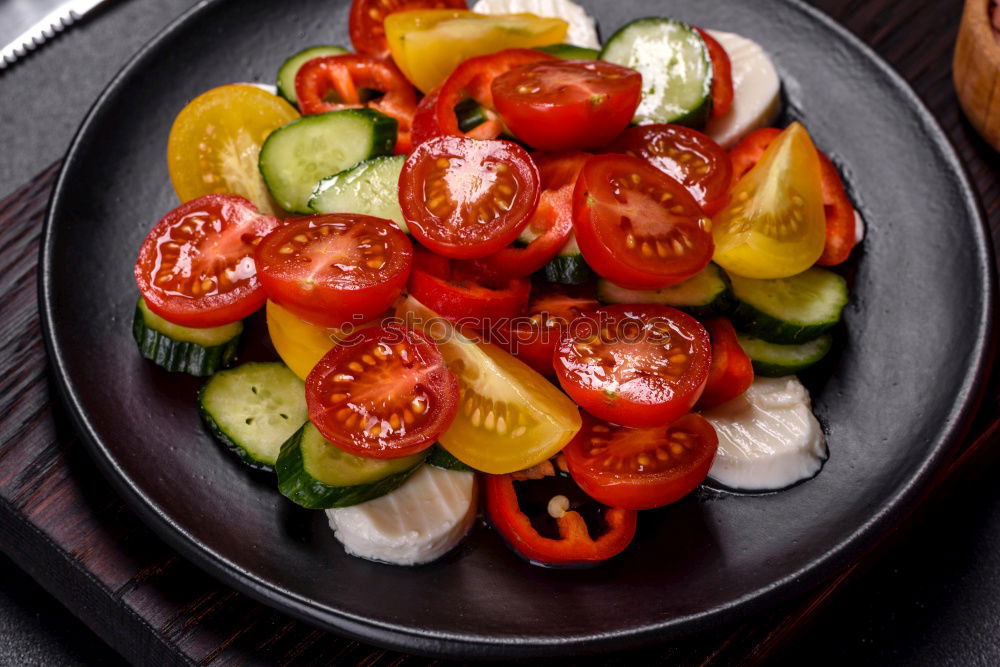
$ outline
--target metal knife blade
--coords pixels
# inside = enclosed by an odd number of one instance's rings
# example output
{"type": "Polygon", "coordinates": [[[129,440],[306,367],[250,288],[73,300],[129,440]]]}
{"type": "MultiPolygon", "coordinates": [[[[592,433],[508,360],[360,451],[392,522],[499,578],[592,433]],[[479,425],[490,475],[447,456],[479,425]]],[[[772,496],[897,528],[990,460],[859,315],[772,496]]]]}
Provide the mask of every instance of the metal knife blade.
{"type": "Polygon", "coordinates": [[[81,19],[109,0],[69,0],[54,9],[0,50],[0,71],[5,69],[16,61],[54,37],[75,22],[81,19]]]}

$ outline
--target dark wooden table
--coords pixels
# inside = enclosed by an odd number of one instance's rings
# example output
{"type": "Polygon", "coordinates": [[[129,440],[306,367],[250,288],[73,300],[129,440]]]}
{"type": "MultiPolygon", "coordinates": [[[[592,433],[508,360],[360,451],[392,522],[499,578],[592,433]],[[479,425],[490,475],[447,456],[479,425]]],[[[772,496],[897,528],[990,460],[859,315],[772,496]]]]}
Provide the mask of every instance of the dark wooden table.
{"type": "MultiPolygon", "coordinates": [[[[140,523],[100,477],[82,449],[50,385],[35,301],[37,247],[44,208],[59,164],[54,164],[0,202],[0,535],[0,548],[130,661],[141,664],[334,662],[376,664],[426,664],[423,659],[388,652],[324,633],[263,606],[223,586],[176,555],[140,523]]],[[[983,199],[995,239],[1000,231],[1000,158],[974,135],[960,114],[950,81],[950,59],[961,3],[957,0],[814,0],[817,4],[870,44],[909,80],[955,143],[983,199]]],[[[843,573],[810,594],[742,624],[667,645],[607,658],[615,664],[635,661],[718,664],[771,658],[797,634],[808,630],[811,619],[831,598],[849,591],[858,574],[892,552],[892,541],[879,545],[843,573]]],[[[997,391],[992,387],[962,455],[940,475],[928,498],[939,498],[994,455],[997,426],[997,391]]],[[[909,519],[894,536],[904,534],[909,519]]]]}

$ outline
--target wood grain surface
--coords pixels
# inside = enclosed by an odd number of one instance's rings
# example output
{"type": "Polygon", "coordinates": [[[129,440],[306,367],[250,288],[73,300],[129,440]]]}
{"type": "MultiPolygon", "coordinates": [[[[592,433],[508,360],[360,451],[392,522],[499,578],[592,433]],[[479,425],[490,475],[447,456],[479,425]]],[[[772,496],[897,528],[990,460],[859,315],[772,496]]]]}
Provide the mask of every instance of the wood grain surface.
{"type": "MultiPolygon", "coordinates": [[[[384,651],[320,631],[261,605],[225,587],[176,555],[137,520],[100,476],[79,443],[49,381],[36,304],[37,251],[45,205],[59,165],[53,165],[0,203],[0,542],[0,548],[130,661],[140,664],[246,664],[335,663],[375,665],[424,665],[425,659],[384,651]]],[[[962,115],[952,86],[950,66],[961,6],[957,0],[816,0],[815,4],[854,31],[899,70],[930,107],[956,145],[984,202],[995,240],[1000,236],[1000,159],[976,134],[962,115]]],[[[596,663],[667,662],[679,664],[724,664],[763,661],[807,625],[814,612],[892,544],[886,541],[815,592],[742,624],[678,642],[592,661],[596,663]]],[[[929,496],[947,492],[947,486],[996,449],[998,408],[994,381],[962,455],[939,476],[929,496]]]]}

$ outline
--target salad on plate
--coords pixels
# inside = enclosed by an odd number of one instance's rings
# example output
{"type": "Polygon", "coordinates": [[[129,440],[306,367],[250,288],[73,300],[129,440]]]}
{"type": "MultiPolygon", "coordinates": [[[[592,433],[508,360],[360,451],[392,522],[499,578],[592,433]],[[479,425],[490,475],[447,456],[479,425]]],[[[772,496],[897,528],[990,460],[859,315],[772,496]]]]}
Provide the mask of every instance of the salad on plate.
{"type": "Polygon", "coordinates": [[[248,466],[273,472],[278,493],[303,508],[325,511],[336,539],[354,556],[403,566],[431,562],[457,546],[481,514],[512,549],[532,563],[547,566],[594,565],[628,549],[641,513],[678,502],[706,483],[731,492],[776,492],[819,474],[828,453],[824,435],[799,374],[827,356],[848,298],[848,283],[837,270],[860,241],[864,227],[837,169],[799,121],[777,128],[782,84],[765,47],[745,37],[658,16],[632,21],[601,42],[594,18],[570,0],[430,0],[353,0],[349,26],[352,48],[316,44],[290,56],[277,68],[276,85],[238,83],[207,90],[178,111],[167,142],[170,177],[181,204],[156,223],[140,247],[133,273],[140,292],[132,328],[142,356],[168,371],[207,377],[196,402],[208,430],[248,466]],[[276,360],[238,363],[246,319],[262,310],[276,360]]]}

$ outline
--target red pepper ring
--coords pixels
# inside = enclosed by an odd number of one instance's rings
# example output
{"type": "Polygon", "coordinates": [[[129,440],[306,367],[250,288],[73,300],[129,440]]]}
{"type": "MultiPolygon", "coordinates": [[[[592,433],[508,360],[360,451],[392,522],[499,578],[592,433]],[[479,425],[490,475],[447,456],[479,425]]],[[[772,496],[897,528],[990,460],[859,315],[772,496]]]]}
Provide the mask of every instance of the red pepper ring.
{"type": "Polygon", "coordinates": [[[485,485],[487,507],[492,524],[514,550],[531,562],[552,566],[574,566],[594,564],[610,559],[625,550],[631,542],[636,531],[637,511],[614,508],[607,509],[604,514],[608,531],[595,540],[591,537],[584,519],[578,512],[569,510],[556,520],[561,539],[553,539],[541,536],[532,525],[529,517],[521,511],[512,475],[486,475],[485,485]]]}

